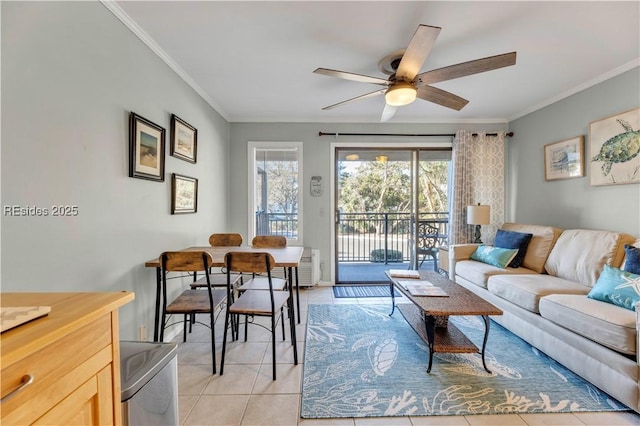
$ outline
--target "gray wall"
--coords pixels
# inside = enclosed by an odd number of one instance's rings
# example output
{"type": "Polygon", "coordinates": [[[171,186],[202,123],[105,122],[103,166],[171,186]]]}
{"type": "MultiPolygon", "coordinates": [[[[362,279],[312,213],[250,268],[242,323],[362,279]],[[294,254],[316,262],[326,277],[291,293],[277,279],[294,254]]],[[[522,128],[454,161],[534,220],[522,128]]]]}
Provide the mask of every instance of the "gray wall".
{"type": "Polygon", "coordinates": [[[8,2],[2,1],[2,206],[16,205],[49,208],[54,205],[78,205],[78,215],[74,217],[20,217],[2,216],[2,291],[135,291],[136,300],[121,310],[122,338],[137,339],[139,325],[146,324],[151,338],[156,271],[144,267],[144,262],[159,255],[161,250],[177,249],[196,244],[206,244],[209,233],[226,229],[228,221],[228,123],[99,2],[8,2]],[[167,132],[165,181],[161,183],[128,177],[128,115],[131,110],[165,128],[167,132]],[[169,156],[169,125],[172,112],[199,129],[198,164],[192,164],[169,156]],[[172,172],[199,178],[198,214],[171,216],[170,211],[170,185],[172,172]]]}
{"type": "Polygon", "coordinates": [[[588,161],[596,154],[589,150],[589,123],[606,117],[640,107],[640,68],[636,68],[511,122],[508,127],[516,134],[509,140],[507,161],[508,175],[508,217],[518,222],[553,225],[562,228],[583,228],[621,231],[640,237],[640,185],[636,184],[605,186],[590,186],[588,161]],[[585,135],[585,155],[587,163],[585,177],[552,181],[544,181],[544,145],[572,138],[580,135],[585,135]]]}
{"type": "MultiPolygon", "coordinates": [[[[247,214],[248,205],[247,188],[247,141],[294,141],[303,142],[303,180],[301,185],[303,189],[303,239],[304,246],[319,249],[322,268],[322,281],[332,281],[330,274],[331,259],[334,255],[331,247],[332,217],[331,206],[332,188],[330,188],[331,172],[331,143],[370,142],[395,144],[417,142],[423,143],[433,141],[429,138],[342,136],[318,136],[319,131],[330,133],[426,133],[449,134],[461,129],[477,131],[502,131],[507,129],[507,123],[479,124],[389,124],[307,123],[231,123],[230,138],[230,159],[232,166],[230,173],[230,229],[246,236],[248,219],[247,214]],[[312,197],[309,192],[309,183],[312,175],[323,177],[324,192],[321,197],[312,197]],[[319,213],[322,207],[324,214],[319,213]]],[[[442,138],[438,138],[438,142],[442,143],[442,138]]]]}

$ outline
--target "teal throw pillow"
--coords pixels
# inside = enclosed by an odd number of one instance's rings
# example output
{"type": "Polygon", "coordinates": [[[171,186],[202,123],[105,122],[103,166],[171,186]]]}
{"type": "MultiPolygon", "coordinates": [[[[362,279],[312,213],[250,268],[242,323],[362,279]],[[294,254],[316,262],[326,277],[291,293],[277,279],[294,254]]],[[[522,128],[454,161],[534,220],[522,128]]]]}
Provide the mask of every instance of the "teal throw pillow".
{"type": "Polygon", "coordinates": [[[609,303],[631,310],[635,310],[635,304],[640,301],[640,275],[634,274],[605,264],[604,269],[591,291],[589,292],[588,297],[597,300],[609,303]]]}
{"type": "Polygon", "coordinates": [[[636,274],[640,274],[640,248],[636,247],[626,244],[624,247],[625,251],[626,259],[624,267],[624,270],[636,274]]]}
{"type": "Polygon", "coordinates": [[[518,249],[508,249],[489,246],[479,245],[470,258],[499,268],[504,269],[518,253],[518,249]]]}

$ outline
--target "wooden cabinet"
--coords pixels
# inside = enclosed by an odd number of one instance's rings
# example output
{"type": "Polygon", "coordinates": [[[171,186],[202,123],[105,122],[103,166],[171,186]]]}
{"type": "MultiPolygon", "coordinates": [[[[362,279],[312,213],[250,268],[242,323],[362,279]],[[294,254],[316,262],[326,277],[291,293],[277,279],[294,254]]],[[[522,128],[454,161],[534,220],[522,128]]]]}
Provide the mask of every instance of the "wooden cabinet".
{"type": "Polygon", "coordinates": [[[114,293],[0,293],[0,305],[4,307],[51,306],[51,310],[48,315],[4,332],[0,337],[1,365],[1,424],[8,425],[46,424],[51,425],[88,425],[121,424],[119,332],[118,325],[118,308],[134,299],[134,294],[130,292],[114,293]],[[32,382],[16,392],[25,377],[30,377],[32,382]]]}

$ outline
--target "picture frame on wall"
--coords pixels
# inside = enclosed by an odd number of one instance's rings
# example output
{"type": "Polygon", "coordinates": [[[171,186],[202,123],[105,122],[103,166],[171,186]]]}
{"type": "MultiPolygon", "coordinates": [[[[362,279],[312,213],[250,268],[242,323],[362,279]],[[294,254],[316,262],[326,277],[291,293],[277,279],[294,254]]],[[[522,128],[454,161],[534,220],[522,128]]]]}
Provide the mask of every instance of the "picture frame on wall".
{"type": "Polygon", "coordinates": [[[176,214],[197,213],[198,184],[198,179],[191,177],[173,173],[172,177],[171,194],[172,192],[171,214],[176,214]]]}
{"type": "Polygon", "coordinates": [[[589,170],[591,186],[597,186],[640,183],[640,107],[589,123],[589,170]]]}
{"type": "Polygon", "coordinates": [[[197,129],[186,122],[174,114],[171,115],[171,141],[170,152],[171,156],[193,163],[197,163],[197,129]]]}
{"type": "Polygon", "coordinates": [[[580,135],[573,138],[545,145],[544,149],[545,181],[584,177],[584,136],[580,135]]]}
{"type": "Polygon", "coordinates": [[[139,115],[131,111],[129,123],[129,177],[137,178],[155,181],[164,181],[165,155],[165,129],[162,127],[139,115]]]}

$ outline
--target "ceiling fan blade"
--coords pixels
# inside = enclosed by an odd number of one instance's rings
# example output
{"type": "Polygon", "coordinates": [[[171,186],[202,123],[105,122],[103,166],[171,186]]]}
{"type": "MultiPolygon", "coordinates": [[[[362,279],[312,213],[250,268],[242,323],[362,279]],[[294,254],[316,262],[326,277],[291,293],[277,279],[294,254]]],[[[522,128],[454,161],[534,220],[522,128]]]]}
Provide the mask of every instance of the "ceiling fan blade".
{"type": "Polygon", "coordinates": [[[396,73],[396,79],[412,82],[420,70],[431,50],[442,28],[425,25],[419,25],[410,42],[398,66],[396,73]]]}
{"type": "Polygon", "coordinates": [[[385,103],[385,106],[382,113],[380,122],[384,122],[389,121],[395,114],[397,110],[398,107],[390,105],[385,103]]]}
{"type": "Polygon", "coordinates": [[[417,86],[422,86],[435,83],[493,70],[513,65],[516,63],[516,52],[510,52],[510,53],[493,56],[457,64],[425,72],[416,76],[416,82],[417,86]]]}
{"type": "Polygon", "coordinates": [[[381,78],[369,76],[347,72],[323,68],[318,68],[312,72],[314,73],[353,81],[359,82],[376,84],[388,86],[390,84],[389,81],[381,78]]]}
{"type": "Polygon", "coordinates": [[[457,111],[461,110],[469,101],[451,93],[432,86],[423,86],[418,88],[417,97],[457,111]]]}
{"type": "Polygon", "coordinates": [[[356,101],[383,94],[388,90],[386,89],[382,89],[363,95],[358,96],[338,103],[322,108],[322,110],[327,110],[347,104],[356,101]]]}

